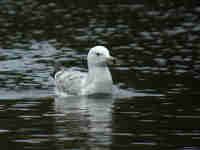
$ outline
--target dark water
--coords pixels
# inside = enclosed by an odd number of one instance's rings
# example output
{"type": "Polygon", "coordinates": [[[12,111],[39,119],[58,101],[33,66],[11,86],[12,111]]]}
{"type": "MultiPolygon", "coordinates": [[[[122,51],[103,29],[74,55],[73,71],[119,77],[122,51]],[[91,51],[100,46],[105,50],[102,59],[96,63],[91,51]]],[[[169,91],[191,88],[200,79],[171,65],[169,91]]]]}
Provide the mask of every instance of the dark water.
{"type": "Polygon", "coordinates": [[[6,150],[16,149],[21,150],[69,150],[87,149],[96,150],[150,150],[168,150],[195,150],[200,149],[200,104],[199,100],[200,78],[200,8],[197,1],[138,1],[123,3],[119,1],[95,1],[91,2],[87,1],[55,1],[23,0],[19,1],[9,0],[0,0],[0,7],[0,126],[0,133],[1,149],[6,150]],[[132,91],[135,96],[129,97],[123,96],[118,98],[100,97],[93,98],[79,97],[71,97],[63,99],[54,97],[53,85],[49,75],[52,71],[54,62],[58,61],[67,67],[75,66],[87,71],[86,57],[88,49],[95,45],[106,45],[110,50],[112,55],[119,59],[120,63],[110,67],[115,84],[122,89],[132,91]]]}

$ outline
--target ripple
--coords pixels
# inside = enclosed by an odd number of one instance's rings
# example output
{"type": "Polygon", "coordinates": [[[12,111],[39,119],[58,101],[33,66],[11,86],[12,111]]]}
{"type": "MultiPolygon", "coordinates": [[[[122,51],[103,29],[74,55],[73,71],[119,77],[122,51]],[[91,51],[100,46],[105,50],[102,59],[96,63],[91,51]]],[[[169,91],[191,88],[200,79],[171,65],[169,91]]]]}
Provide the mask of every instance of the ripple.
{"type": "Polygon", "coordinates": [[[200,26],[198,22],[198,14],[200,7],[194,4],[185,6],[184,2],[175,2],[177,1],[156,3],[136,2],[128,4],[122,4],[118,2],[113,5],[108,5],[105,1],[90,3],[69,1],[68,3],[59,1],[47,2],[34,0],[16,2],[13,0],[0,0],[1,15],[0,20],[1,25],[0,32],[0,84],[1,88],[0,95],[0,133],[5,142],[16,148],[43,149],[76,149],[80,147],[84,149],[121,149],[168,149],[172,147],[176,149],[198,149],[200,135],[197,129],[200,109],[198,101],[200,80],[199,71],[199,36],[200,26]],[[49,74],[53,71],[55,61],[61,62],[66,68],[75,67],[87,71],[87,66],[85,59],[89,47],[101,44],[106,45],[116,58],[120,59],[120,63],[114,66],[110,66],[114,83],[120,87],[119,94],[124,93],[120,98],[104,99],[100,96],[97,100],[93,98],[71,98],[58,101],[54,97],[53,84],[49,78],[49,74]],[[182,127],[176,123],[181,121],[182,127]],[[180,138],[186,139],[184,144],[180,138]]]}
{"type": "Polygon", "coordinates": [[[0,134],[3,133],[7,133],[11,131],[4,129],[0,129],[0,134]]]}
{"type": "Polygon", "coordinates": [[[134,142],[131,144],[136,145],[150,146],[156,146],[158,144],[155,142],[134,142]]]}
{"type": "Polygon", "coordinates": [[[20,139],[14,140],[14,142],[21,143],[27,143],[34,144],[38,144],[42,142],[46,142],[50,141],[47,139],[37,138],[37,139],[33,138],[34,139],[20,139]]]}

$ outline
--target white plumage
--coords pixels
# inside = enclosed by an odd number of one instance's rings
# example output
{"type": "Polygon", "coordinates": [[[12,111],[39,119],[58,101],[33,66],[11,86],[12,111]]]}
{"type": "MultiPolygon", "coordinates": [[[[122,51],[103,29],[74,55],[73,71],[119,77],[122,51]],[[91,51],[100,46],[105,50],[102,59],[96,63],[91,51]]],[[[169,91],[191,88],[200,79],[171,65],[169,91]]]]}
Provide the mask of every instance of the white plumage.
{"type": "Polygon", "coordinates": [[[112,93],[113,83],[111,74],[108,67],[107,68],[107,63],[111,61],[113,63],[114,59],[110,54],[107,48],[103,46],[96,46],[90,49],[87,58],[88,66],[88,70],[87,74],[86,72],[75,71],[72,69],[65,70],[63,69],[59,71],[55,74],[55,78],[56,92],[59,95],[89,95],[99,93],[111,94],[112,93]]]}

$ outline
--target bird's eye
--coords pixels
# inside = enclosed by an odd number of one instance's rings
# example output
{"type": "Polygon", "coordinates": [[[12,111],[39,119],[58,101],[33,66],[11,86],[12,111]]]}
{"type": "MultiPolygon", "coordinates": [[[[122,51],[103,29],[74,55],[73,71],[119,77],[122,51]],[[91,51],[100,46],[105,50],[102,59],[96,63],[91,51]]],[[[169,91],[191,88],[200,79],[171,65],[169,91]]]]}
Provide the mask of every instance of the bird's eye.
{"type": "Polygon", "coordinates": [[[102,55],[98,52],[95,54],[98,56],[102,55]]]}

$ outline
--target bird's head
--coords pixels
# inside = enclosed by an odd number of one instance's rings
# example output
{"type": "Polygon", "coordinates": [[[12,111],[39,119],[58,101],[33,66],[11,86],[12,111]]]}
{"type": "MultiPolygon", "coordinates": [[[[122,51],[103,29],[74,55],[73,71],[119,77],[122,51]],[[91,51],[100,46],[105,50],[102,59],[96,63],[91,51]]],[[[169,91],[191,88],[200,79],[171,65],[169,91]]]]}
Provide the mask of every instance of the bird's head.
{"type": "Polygon", "coordinates": [[[110,55],[109,51],[106,47],[102,46],[96,46],[92,48],[89,51],[87,59],[88,61],[88,65],[91,66],[89,65],[101,66],[105,66],[109,63],[115,63],[115,58],[110,55]]]}

